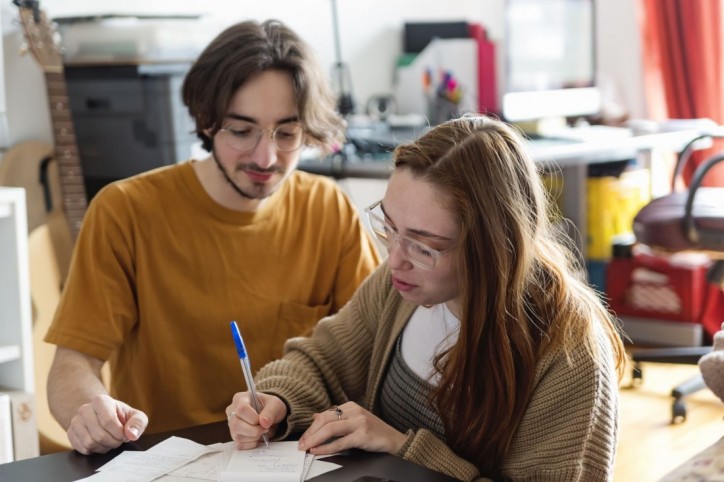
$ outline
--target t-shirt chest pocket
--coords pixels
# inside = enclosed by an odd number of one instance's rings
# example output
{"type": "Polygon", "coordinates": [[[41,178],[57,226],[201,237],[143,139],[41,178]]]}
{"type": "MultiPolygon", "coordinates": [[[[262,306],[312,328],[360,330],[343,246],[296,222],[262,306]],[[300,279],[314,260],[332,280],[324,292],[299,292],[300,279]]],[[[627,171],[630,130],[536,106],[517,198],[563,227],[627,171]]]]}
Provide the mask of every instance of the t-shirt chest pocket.
{"type": "Polygon", "coordinates": [[[288,302],[280,305],[279,314],[272,330],[271,329],[273,342],[270,355],[272,359],[280,358],[282,354],[284,342],[288,339],[293,337],[309,335],[319,320],[330,314],[331,302],[326,304],[311,306],[299,303],[288,302]]]}

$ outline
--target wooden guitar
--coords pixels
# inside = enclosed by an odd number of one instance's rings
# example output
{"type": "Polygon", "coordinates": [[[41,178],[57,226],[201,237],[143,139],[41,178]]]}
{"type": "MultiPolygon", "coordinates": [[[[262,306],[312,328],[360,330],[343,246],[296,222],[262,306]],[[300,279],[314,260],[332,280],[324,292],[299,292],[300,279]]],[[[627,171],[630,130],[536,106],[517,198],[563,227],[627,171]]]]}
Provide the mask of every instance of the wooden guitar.
{"type": "Polygon", "coordinates": [[[49,23],[44,13],[39,8],[39,2],[34,0],[13,0],[19,8],[20,19],[30,52],[44,72],[50,113],[53,127],[54,149],[54,158],[58,167],[63,212],[68,223],[71,240],[74,242],[80,229],[87,206],[87,199],[82,171],[70,109],[62,59],[55,37],[55,32],[49,23]]]}
{"type": "Polygon", "coordinates": [[[40,9],[37,1],[25,0],[13,0],[19,8],[19,15],[29,50],[44,72],[54,140],[53,159],[49,173],[50,190],[54,191],[53,180],[58,180],[62,210],[55,204],[47,216],[44,224],[39,226],[30,233],[29,240],[31,293],[34,309],[33,332],[33,344],[35,371],[36,417],[38,427],[41,454],[50,453],[60,450],[67,450],[70,446],[65,432],[51,414],[47,399],[46,381],[55,352],[55,347],[43,341],[54,315],[60,296],[62,284],[67,274],[73,245],[80,229],[87,205],[87,198],[69,104],[62,60],[53,29],[40,9]]]}

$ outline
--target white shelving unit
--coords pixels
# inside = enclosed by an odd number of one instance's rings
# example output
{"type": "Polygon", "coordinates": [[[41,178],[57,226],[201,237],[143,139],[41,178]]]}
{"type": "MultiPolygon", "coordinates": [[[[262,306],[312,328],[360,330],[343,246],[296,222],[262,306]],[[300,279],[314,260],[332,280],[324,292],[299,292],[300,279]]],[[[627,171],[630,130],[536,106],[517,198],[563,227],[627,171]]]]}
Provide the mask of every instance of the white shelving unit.
{"type": "Polygon", "coordinates": [[[0,386],[21,390],[30,393],[34,392],[34,379],[32,341],[32,323],[28,255],[27,218],[26,214],[25,191],[21,188],[0,187],[0,386]]]}

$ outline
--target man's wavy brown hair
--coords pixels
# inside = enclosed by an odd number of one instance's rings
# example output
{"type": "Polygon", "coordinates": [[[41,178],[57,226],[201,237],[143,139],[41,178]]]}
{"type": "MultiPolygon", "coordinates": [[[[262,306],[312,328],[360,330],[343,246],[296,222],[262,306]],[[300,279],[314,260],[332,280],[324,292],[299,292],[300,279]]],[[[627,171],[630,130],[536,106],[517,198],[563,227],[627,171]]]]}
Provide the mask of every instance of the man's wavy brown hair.
{"type": "Polygon", "coordinates": [[[282,23],[275,20],[269,20],[262,23],[247,21],[230,26],[211,41],[192,66],[185,78],[182,91],[183,100],[196,124],[196,134],[201,139],[203,148],[211,152],[213,135],[222,127],[231,100],[238,89],[254,76],[264,71],[277,70],[289,73],[292,77],[300,120],[306,135],[306,143],[329,149],[343,140],[345,123],[335,110],[335,97],[326,78],[309,46],[294,32],[282,23]],[[210,131],[211,137],[204,132],[210,131]]]}

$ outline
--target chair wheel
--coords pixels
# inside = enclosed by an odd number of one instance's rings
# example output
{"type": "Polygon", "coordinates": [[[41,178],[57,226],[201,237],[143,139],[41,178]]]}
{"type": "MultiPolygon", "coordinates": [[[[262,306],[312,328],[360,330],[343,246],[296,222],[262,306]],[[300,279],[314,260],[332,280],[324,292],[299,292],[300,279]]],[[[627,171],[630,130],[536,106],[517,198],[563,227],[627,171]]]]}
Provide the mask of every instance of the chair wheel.
{"type": "Polygon", "coordinates": [[[672,419],[671,424],[677,424],[685,422],[686,418],[686,407],[684,401],[680,399],[676,399],[672,405],[672,419]]]}

